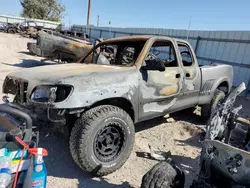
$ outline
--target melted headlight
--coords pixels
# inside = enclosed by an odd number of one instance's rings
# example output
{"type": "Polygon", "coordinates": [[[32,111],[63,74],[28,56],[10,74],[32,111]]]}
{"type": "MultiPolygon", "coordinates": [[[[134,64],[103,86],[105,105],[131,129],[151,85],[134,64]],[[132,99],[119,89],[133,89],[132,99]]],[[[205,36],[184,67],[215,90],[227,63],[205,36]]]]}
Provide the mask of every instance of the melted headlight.
{"type": "Polygon", "coordinates": [[[47,86],[38,86],[34,91],[31,96],[31,99],[38,102],[54,102],[56,99],[56,93],[57,87],[47,86]]]}
{"type": "Polygon", "coordinates": [[[64,85],[60,85],[56,86],[37,86],[34,90],[31,96],[31,100],[38,102],[48,103],[59,102],[60,102],[66,99],[69,95],[72,89],[72,86],[64,85]]]}

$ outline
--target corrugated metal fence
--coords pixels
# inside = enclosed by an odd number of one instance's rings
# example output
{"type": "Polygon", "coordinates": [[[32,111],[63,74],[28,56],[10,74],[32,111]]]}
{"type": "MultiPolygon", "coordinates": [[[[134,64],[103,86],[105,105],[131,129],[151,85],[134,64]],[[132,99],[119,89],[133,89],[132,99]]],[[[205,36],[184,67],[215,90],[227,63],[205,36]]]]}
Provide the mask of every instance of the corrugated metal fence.
{"type": "Polygon", "coordinates": [[[22,17],[13,16],[5,15],[0,15],[0,23],[20,23],[26,21],[34,21],[38,24],[36,25],[42,26],[46,28],[54,29],[58,29],[58,28],[61,24],[58,22],[54,22],[46,20],[34,19],[30,19],[22,17]]]}
{"type": "MultiPolygon", "coordinates": [[[[250,90],[250,31],[194,31],[190,30],[188,40],[192,46],[195,50],[200,65],[207,65],[211,63],[220,63],[232,65],[234,69],[234,80],[233,85],[235,86],[239,84],[244,81],[248,87],[248,90],[250,90]]],[[[119,28],[97,27],[90,27],[88,32],[90,39],[94,40],[101,37],[109,38],[132,35],[150,34],[151,35],[160,35],[172,37],[176,38],[187,39],[188,30],[161,29],[132,28],[119,28]]],[[[86,28],[85,26],[74,25],[73,30],[85,32],[86,28]]]]}

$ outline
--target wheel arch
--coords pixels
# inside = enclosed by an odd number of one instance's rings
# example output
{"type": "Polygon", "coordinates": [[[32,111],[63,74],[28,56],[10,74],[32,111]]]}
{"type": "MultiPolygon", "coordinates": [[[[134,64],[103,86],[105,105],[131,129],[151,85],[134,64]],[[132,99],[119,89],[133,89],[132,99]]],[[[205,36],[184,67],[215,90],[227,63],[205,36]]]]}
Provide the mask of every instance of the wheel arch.
{"type": "Polygon", "coordinates": [[[91,105],[90,109],[97,106],[104,105],[112,105],[120,108],[127,112],[133,121],[134,122],[136,122],[138,117],[136,116],[134,107],[133,107],[132,103],[128,99],[121,97],[113,97],[115,98],[110,98],[104,99],[95,103],[92,105],[91,105]]]}
{"type": "Polygon", "coordinates": [[[69,111],[66,118],[66,127],[68,127],[66,130],[70,133],[73,126],[76,121],[80,116],[83,113],[95,107],[103,105],[110,105],[118,107],[122,109],[126,112],[128,113],[134,123],[136,123],[138,120],[138,114],[136,114],[136,111],[132,103],[127,99],[123,97],[114,97],[112,98],[107,98],[96,102],[91,105],[91,106],[79,108],[76,110],[69,111]]]}
{"type": "Polygon", "coordinates": [[[217,89],[224,91],[227,95],[228,94],[230,90],[229,86],[229,82],[225,80],[226,81],[223,81],[220,83],[219,84],[217,87],[217,89]]]}

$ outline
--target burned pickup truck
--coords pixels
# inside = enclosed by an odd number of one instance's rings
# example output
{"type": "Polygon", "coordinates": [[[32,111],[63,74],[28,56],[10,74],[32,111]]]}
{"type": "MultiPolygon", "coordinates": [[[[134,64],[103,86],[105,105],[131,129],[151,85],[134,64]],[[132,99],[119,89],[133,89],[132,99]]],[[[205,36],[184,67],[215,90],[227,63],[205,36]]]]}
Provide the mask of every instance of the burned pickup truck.
{"type": "Polygon", "coordinates": [[[80,58],[85,55],[90,51],[93,46],[90,42],[86,41],[86,39],[82,40],[78,39],[68,36],[52,31],[46,31],[49,33],[43,32],[38,33],[37,42],[31,42],[27,43],[27,47],[30,52],[36,55],[44,57],[47,59],[54,60],[58,60],[59,63],[69,63],[77,61],[80,58]]]}
{"type": "Polygon", "coordinates": [[[134,124],[139,122],[198,105],[202,106],[202,115],[207,118],[211,111],[232,87],[233,71],[232,66],[214,64],[210,66],[199,66],[194,52],[190,44],[186,41],[167,37],[153,36],[131,36],[111,39],[98,43],[88,54],[80,59],[77,64],[53,65],[33,68],[11,73],[6,77],[3,86],[3,93],[15,95],[14,101],[9,105],[17,105],[30,113],[36,118],[44,121],[45,117],[51,122],[55,122],[55,126],[60,122],[61,127],[70,131],[70,151],[75,162],[83,169],[97,175],[105,175],[115,171],[123,165],[132,151],[135,131],[134,124]]]}

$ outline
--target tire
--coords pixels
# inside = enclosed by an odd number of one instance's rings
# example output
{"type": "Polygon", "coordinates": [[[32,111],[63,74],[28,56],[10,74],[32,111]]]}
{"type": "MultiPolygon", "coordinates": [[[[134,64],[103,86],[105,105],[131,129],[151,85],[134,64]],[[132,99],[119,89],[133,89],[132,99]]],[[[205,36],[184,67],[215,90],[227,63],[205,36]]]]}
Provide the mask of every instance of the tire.
{"type": "Polygon", "coordinates": [[[154,167],[144,175],[142,181],[141,188],[184,188],[185,178],[184,173],[178,168],[174,165],[172,165],[166,162],[161,162],[157,164],[154,167]]]}
{"type": "Polygon", "coordinates": [[[36,44],[37,43],[30,43],[30,42],[27,44],[29,52],[36,55],[34,52],[35,52],[36,44]]]}
{"type": "Polygon", "coordinates": [[[133,122],[130,116],[123,110],[115,106],[107,105],[102,105],[91,109],[82,114],[81,118],[77,119],[72,129],[69,141],[70,149],[71,154],[73,159],[79,167],[86,171],[98,176],[103,176],[111,173],[115,171],[121,167],[126,161],[130,155],[133,148],[135,131],[133,122]],[[116,149],[109,149],[113,146],[116,149]]]}
{"type": "Polygon", "coordinates": [[[202,116],[204,120],[208,120],[210,117],[212,112],[223,99],[225,99],[225,94],[224,92],[220,90],[216,90],[214,93],[214,95],[210,103],[211,104],[208,104],[202,105],[201,110],[201,116],[202,116]]]}
{"type": "Polygon", "coordinates": [[[10,28],[6,31],[9,33],[13,33],[12,34],[16,33],[16,30],[14,28],[10,28]]]}

